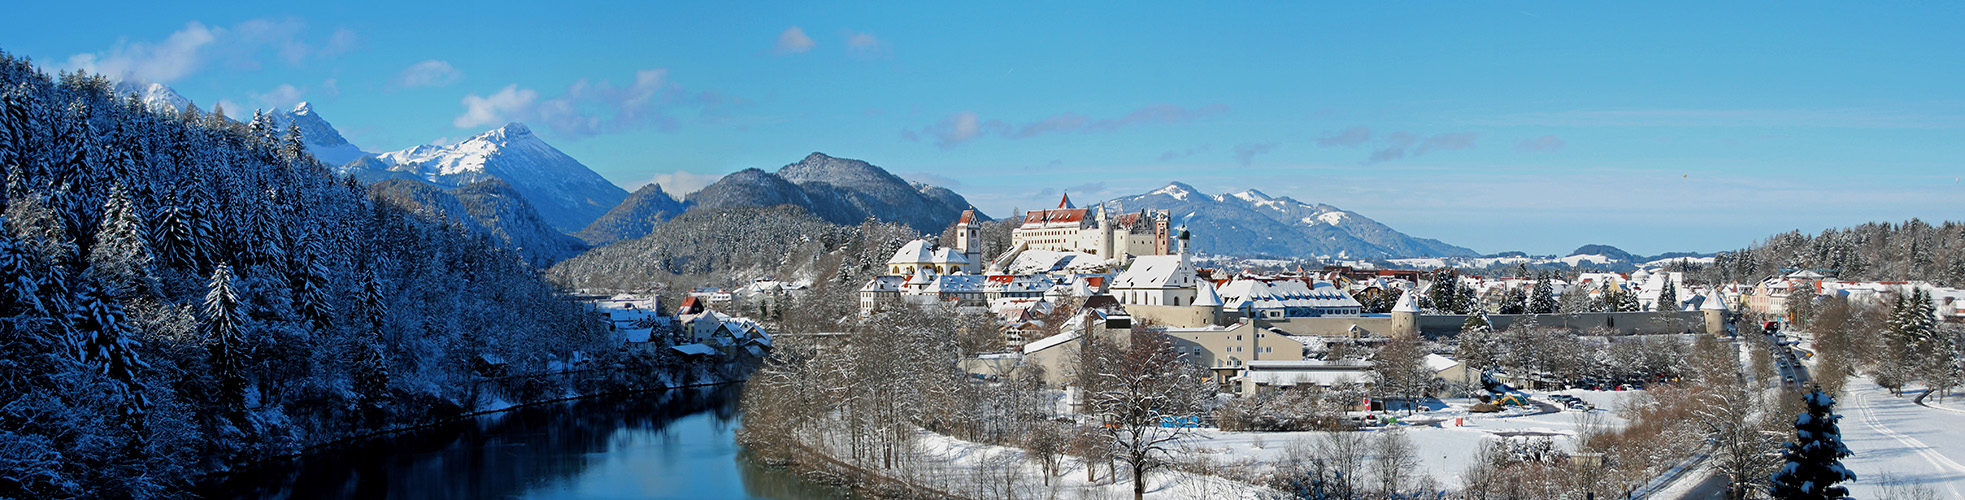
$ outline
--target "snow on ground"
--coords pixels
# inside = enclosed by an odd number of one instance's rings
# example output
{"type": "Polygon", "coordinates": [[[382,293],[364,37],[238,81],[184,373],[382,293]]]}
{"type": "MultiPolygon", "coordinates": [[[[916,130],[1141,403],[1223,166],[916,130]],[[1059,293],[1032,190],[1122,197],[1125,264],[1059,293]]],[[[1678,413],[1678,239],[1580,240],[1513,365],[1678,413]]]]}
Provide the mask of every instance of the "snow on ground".
{"type": "Polygon", "coordinates": [[[1881,483],[1886,476],[1908,483],[1925,486],[1948,498],[1965,498],[1965,431],[1965,411],[1955,412],[1918,406],[1911,401],[1916,391],[1907,391],[1904,397],[1893,396],[1870,378],[1851,378],[1834,411],[1843,416],[1839,423],[1845,445],[1855,454],[1843,460],[1843,464],[1858,475],[1858,480],[1848,484],[1852,496],[1859,498],[1880,498],[1884,496],[1881,483]]]}
{"type": "MultiPolygon", "coordinates": [[[[917,446],[927,467],[923,467],[916,482],[957,494],[970,494],[977,498],[1131,498],[1132,486],[1129,477],[1122,474],[1120,482],[1113,482],[1102,465],[1099,469],[1100,482],[1087,482],[1083,461],[1067,459],[1059,477],[1052,479],[1053,486],[1044,486],[1041,467],[1032,460],[1024,459],[1024,449],[985,445],[922,431],[917,446]],[[1012,470],[1020,471],[1021,479],[1006,481],[1012,470]]],[[[1148,477],[1145,499],[1192,499],[1197,498],[1244,499],[1267,498],[1277,493],[1272,490],[1217,477],[1164,470],[1148,477]]]]}
{"type": "MultiPolygon", "coordinates": [[[[1397,425],[1406,430],[1423,464],[1421,468],[1445,489],[1459,489],[1461,473],[1468,469],[1482,441],[1507,436],[1547,436],[1564,449],[1573,451],[1578,419],[1586,413],[1575,409],[1535,415],[1536,410],[1510,409],[1504,412],[1485,414],[1468,412],[1468,408],[1477,401],[1472,399],[1446,399],[1434,409],[1404,416],[1403,411],[1386,414],[1415,425],[1397,425]]],[[[1323,432],[1229,432],[1209,428],[1200,430],[1195,438],[1182,443],[1197,453],[1207,454],[1217,464],[1228,465],[1251,460],[1256,467],[1272,466],[1287,458],[1291,441],[1303,440],[1313,443],[1323,432]]],[[[1603,423],[1611,428],[1621,427],[1626,421],[1613,414],[1618,402],[1640,391],[1592,391],[1574,389],[1561,391],[1524,391],[1539,401],[1548,402],[1546,395],[1559,393],[1578,397],[1598,407],[1590,413],[1603,419],[1603,423]]],[[[1387,432],[1391,427],[1376,427],[1360,432],[1387,432]]]]}

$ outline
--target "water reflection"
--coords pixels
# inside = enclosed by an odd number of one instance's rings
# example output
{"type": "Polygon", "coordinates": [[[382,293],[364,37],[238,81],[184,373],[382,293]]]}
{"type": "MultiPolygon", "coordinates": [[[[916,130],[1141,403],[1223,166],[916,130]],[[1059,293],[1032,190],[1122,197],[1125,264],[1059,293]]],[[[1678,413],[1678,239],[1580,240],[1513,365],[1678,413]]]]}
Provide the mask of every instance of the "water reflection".
{"type": "Polygon", "coordinates": [[[808,483],[795,476],[748,461],[734,441],[738,411],[736,386],[711,389],[686,389],[529,408],[437,428],[373,440],[270,465],[238,476],[208,494],[215,498],[381,498],[424,499],[481,498],[566,499],[824,499],[849,498],[840,491],[808,483]]]}

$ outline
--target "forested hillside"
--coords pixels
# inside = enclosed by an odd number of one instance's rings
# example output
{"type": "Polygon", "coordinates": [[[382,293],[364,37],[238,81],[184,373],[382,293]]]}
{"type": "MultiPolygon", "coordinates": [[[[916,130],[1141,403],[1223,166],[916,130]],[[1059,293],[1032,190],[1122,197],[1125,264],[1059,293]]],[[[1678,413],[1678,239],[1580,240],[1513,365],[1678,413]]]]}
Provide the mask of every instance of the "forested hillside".
{"type": "Polygon", "coordinates": [[[264,116],[243,124],[190,106],[180,114],[154,114],[137,101],[113,97],[109,80],[74,73],[52,78],[21,59],[0,52],[0,164],[5,167],[4,229],[0,235],[0,466],[0,498],[121,498],[183,495],[195,477],[347,436],[471,411],[489,391],[520,401],[572,391],[551,379],[528,379],[515,388],[481,380],[473,370],[490,366],[517,374],[545,371],[601,340],[585,313],[489,239],[373,201],[358,182],[337,178],[306,153],[296,129],[276,130],[264,116]]]}
{"type": "Polygon", "coordinates": [[[1844,280],[1929,281],[1948,287],[1965,287],[1965,224],[1948,221],[1936,226],[1915,219],[1902,223],[1871,223],[1845,229],[1831,229],[1812,236],[1796,231],[1777,235],[1746,249],[1718,254],[1713,265],[1703,270],[1704,278],[1710,282],[1751,282],[1784,273],[1782,269],[1801,269],[1820,270],[1835,278],[1844,280]]]}
{"type": "Polygon", "coordinates": [[[867,222],[857,226],[834,225],[790,204],[771,207],[692,210],[657,226],[646,236],[597,248],[551,268],[547,277],[568,287],[622,290],[656,290],[672,298],[698,286],[728,287],[764,278],[811,284],[811,292],[797,297],[798,305],[783,310],[796,311],[801,318],[783,318],[789,321],[830,322],[857,313],[857,290],[869,279],[883,272],[888,258],[903,244],[922,235],[897,223],[867,222]]]}

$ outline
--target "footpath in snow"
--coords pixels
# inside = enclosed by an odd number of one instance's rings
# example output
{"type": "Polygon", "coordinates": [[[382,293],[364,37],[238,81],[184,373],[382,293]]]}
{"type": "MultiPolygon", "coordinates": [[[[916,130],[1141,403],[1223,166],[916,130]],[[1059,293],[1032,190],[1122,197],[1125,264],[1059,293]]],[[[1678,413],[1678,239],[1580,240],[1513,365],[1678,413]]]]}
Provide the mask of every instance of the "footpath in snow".
{"type": "Polygon", "coordinates": [[[1839,423],[1844,443],[1854,454],[1842,463],[1858,475],[1858,480],[1848,484],[1852,496],[1859,498],[1887,498],[1886,483],[1891,480],[1927,487],[1943,498],[1965,498],[1965,430],[1965,411],[1953,411],[1957,406],[1948,404],[1946,408],[1927,408],[1913,403],[1914,391],[1907,391],[1904,397],[1895,397],[1868,378],[1852,378],[1834,410],[1844,417],[1839,423]]]}

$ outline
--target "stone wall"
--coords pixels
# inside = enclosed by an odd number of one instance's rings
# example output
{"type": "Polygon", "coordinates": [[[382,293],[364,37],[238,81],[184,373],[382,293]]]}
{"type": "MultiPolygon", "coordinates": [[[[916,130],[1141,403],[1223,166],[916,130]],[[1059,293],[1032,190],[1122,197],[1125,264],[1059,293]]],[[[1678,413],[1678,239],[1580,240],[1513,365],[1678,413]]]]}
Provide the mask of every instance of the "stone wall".
{"type": "MultiPolygon", "coordinates": [[[[1655,333],[1706,332],[1703,317],[1699,311],[1672,313],[1669,319],[1663,319],[1655,312],[1546,314],[1533,316],[1543,326],[1566,328],[1581,333],[1600,327],[1613,330],[1620,335],[1655,333]]],[[[1353,326],[1382,335],[1390,335],[1392,331],[1392,318],[1387,315],[1369,315],[1356,317],[1282,318],[1262,321],[1263,326],[1276,328],[1295,335],[1348,336],[1353,326]]],[[[1423,335],[1431,337],[1457,334],[1467,318],[1463,315],[1419,315],[1416,321],[1417,330],[1423,335]]],[[[1497,330],[1503,330],[1517,322],[1526,320],[1530,315],[1513,315],[1491,314],[1487,317],[1497,330]]]]}

